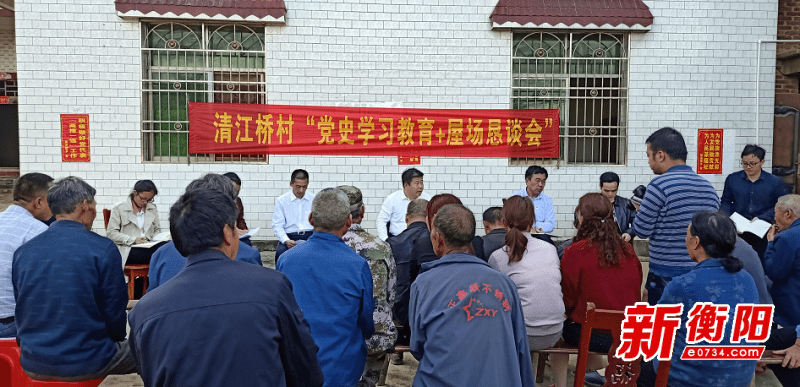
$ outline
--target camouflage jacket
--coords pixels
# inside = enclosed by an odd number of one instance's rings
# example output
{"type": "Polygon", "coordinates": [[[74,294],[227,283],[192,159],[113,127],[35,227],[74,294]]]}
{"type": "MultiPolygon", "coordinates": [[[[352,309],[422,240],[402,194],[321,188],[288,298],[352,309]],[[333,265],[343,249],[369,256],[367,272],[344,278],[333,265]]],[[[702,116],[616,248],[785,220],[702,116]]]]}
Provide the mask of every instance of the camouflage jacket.
{"type": "Polygon", "coordinates": [[[373,290],[375,334],[367,340],[367,347],[370,355],[381,353],[394,346],[397,336],[397,332],[393,320],[392,310],[395,300],[396,266],[389,244],[370,234],[363,229],[360,224],[354,223],[342,238],[345,243],[367,260],[372,274],[373,282],[373,290]]]}

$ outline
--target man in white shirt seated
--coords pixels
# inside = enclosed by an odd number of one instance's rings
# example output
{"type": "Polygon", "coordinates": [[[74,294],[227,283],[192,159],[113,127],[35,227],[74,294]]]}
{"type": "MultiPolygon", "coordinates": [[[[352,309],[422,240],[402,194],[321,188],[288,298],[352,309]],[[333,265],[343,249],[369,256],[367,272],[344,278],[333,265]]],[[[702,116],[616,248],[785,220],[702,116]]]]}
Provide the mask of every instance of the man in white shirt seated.
{"type": "Polygon", "coordinates": [[[390,236],[394,236],[400,234],[406,227],[405,217],[408,205],[410,201],[419,198],[430,200],[431,195],[423,192],[424,188],[423,178],[424,174],[416,168],[409,168],[402,173],[402,181],[403,189],[390,194],[385,200],[377,217],[376,225],[378,236],[381,240],[385,240],[390,236]]]}
{"type": "Polygon", "coordinates": [[[542,192],[544,190],[548,176],[547,170],[540,166],[531,166],[526,170],[525,177],[526,186],[512,194],[516,196],[530,197],[534,204],[535,220],[533,233],[549,233],[553,231],[555,227],[555,217],[552,199],[547,195],[542,192]]]}
{"type": "Polygon", "coordinates": [[[293,190],[278,197],[275,204],[272,225],[275,236],[279,239],[275,257],[276,261],[285,251],[297,245],[298,241],[306,241],[313,232],[313,228],[309,222],[309,216],[311,212],[311,205],[314,198],[313,194],[307,192],[309,181],[308,172],[302,169],[295,169],[291,175],[290,186],[293,190]]]}

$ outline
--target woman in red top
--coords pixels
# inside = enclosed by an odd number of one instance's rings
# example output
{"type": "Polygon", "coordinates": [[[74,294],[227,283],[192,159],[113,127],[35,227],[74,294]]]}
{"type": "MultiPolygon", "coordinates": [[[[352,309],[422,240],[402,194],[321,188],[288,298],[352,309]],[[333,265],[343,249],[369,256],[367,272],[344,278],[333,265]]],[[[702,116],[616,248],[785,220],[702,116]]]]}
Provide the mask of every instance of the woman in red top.
{"type": "MultiPolygon", "coordinates": [[[[579,344],[581,325],[585,319],[587,302],[593,302],[598,309],[603,309],[624,311],[625,307],[641,301],[642,266],[631,245],[623,241],[614,220],[614,212],[612,204],[601,193],[588,193],[580,199],[577,211],[579,224],[578,231],[571,245],[565,250],[561,264],[562,276],[562,290],[568,317],[564,324],[563,338],[566,343],[575,346],[579,344]]],[[[594,352],[605,353],[609,351],[613,341],[610,335],[592,334],[589,349],[594,352]]],[[[598,369],[604,366],[602,357],[589,358],[589,369],[598,369]]]]}

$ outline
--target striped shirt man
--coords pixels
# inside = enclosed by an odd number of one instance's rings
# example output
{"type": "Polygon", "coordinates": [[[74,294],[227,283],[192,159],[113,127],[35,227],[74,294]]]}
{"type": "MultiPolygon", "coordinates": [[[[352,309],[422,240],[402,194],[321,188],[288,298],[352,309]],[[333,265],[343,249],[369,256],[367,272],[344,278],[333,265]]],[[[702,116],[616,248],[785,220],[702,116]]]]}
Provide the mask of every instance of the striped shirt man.
{"type": "Polygon", "coordinates": [[[633,230],[638,237],[650,239],[650,272],[659,276],[670,278],[687,273],[697,264],[689,258],[685,242],[686,231],[694,214],[703,211],[717,211],[720,205],[720,201],[716,191],[709,181],[694,172],[689,165],[674,165],[663,174],[656,177],[649,183],[647,190],[633,224],[633,230]]]}

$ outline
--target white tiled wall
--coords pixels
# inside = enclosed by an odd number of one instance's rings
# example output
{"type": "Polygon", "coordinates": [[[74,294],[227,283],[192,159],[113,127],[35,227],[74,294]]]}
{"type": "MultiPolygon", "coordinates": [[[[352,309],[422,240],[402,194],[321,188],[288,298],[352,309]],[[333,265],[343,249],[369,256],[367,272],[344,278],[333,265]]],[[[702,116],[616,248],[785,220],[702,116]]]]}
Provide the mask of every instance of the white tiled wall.
{"type": "MultiPolygon", "coordinates": [[[[208,172],[238,172],[244,181],[242,193],[248,224],[268,229],[259,236],[272,237],[270,221],[275,198],[288,189],[290,171],[301,166],[311,172],[311,191],[340,184],[352,184],[364,190],[368,227],[374,230],[374,220],[384,196],[399,188],[402,169],[394,157],[317,157],[271,156],[269,164],[142,164],[140,142],[140,24],[117,18],[113,2],[96,0],[16,0],[16,41],[20,84],[21,172],[40,171],[60,177],[72,174],[87,178],[98,190],[98,203],[107,208],[125,197],[137,179],[153,179],[161,192],[156,199],[165,227],[167,210],[190,180],[208,172]],[[59,122],[60,113],[90,113],[92,163],[60,163],[59,122]]],[[[489,19],[496,0],[440,1],[434,6],[423,0],[394,0],[390,6],[379,0],[301,1],[286,0],[286,26],[267,27],[267,70],[269,104],[388,106],[415,108],[509,108],[511,32],[492,31],[489,19]]],[[[647,0],[655,19],[651,32],[632,34],[631,45],[628,165],[615,167],[587,166],[551,167],[546,193],[555,199],[558,235],[570,235],[572,210],[581,194],[596,190],[598,175],[609,169],[622,175],[621,194],[627,197],[636,185],[647,183],[652,177],[645,155],[645,138],[656,129],[669,125],[683,131],[690,151],[689,165],[695,166],[696,128],[725,128],[725,172],[733,171],[742,145],[754,141],[757,40],[775,38],[778,0],[694,1],[647,0]]],[[[510,167],[506,159],[425,158],[419,168],[426,173],[426,191],[433,193],[452,192],[477,214],[523,186],[524,167],[510,167]]],[[[763,47],[761,64],[760,143],[771,150],[774,47],[763,47]]],[[[724,175],[707,176],[720,191],[724,175]]]]}

